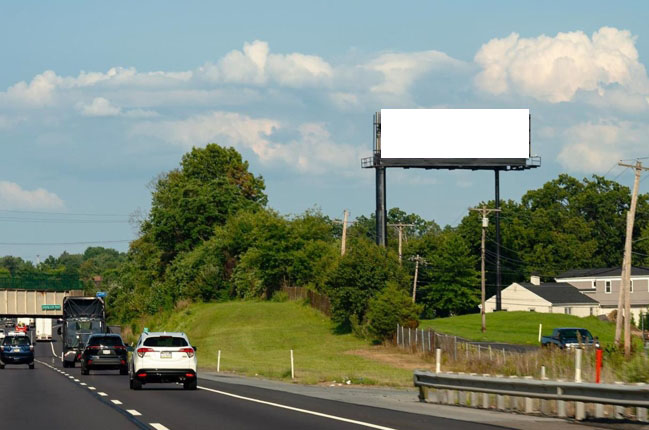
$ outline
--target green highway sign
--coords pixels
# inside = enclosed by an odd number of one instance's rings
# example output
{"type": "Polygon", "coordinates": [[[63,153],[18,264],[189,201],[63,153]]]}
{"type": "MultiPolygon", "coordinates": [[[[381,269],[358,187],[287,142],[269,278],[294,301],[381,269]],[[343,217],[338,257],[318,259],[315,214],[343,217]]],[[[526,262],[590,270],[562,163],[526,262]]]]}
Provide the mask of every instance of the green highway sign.
{"type": "Polygon", "coordinates": [[[43,304],[42,306],[42,310],[44,311],[51,310],[61,310],[61,305],[55,304],[43,304]]]}

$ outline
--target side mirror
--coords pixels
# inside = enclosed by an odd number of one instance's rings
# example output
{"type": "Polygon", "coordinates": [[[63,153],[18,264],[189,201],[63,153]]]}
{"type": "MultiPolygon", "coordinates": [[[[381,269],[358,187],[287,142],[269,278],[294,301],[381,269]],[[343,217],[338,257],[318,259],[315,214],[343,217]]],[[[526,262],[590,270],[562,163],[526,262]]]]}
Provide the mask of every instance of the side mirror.
{"type": "Polygon", "coordinates": [[[192,346],[192,348],[195,350],[193,351],[197,351],[197,347],[196,346],[192,346]]]}

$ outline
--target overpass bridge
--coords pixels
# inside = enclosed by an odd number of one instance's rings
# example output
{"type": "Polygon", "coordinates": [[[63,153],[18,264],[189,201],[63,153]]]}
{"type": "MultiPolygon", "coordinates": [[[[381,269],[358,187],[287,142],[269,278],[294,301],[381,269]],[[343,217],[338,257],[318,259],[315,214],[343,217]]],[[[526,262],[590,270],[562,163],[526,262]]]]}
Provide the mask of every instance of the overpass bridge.
{"type": "Polygon", "coordinates": [[[64,297],[71,296],[83,296],[82,283],[77,279],[44,278],[31,279],[9,278],[0,278],[0,317],[58,318],[62,316],[62,305],[64,297]]]}

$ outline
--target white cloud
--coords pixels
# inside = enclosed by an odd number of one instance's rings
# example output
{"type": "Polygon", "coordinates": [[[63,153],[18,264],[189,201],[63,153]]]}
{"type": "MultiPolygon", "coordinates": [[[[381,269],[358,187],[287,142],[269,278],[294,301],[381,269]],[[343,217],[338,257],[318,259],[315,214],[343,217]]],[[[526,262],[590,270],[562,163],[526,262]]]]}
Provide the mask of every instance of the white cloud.
{"type": "Polygon", "coordinates": [[[367,64],[365,68],[382,74],[383,78],[382,82],[372,87],[371,91],[375,93],[384,93],[396,95],[402,95],[409,91],[414,82],[425,74],[434,70],[451,69],[459,69],[467,66],[464,62],[454,59],[442,52],[432,50],[410,53],[390,53],[381,55],[367,64]]]}
{"type": "Polygon", "coordinates": [[[256,40],[251,43],[245,43],[242,51],[234,50],[230,52],[216,64],[206,64],[200,70],[208,79],[219,82],[245,84],[264,85],[271,81],[280,85],[290,87],[301,87],[320,84],[327,81],[333,75],[333,69],[327,62],[320,57],[298,53],[286,54],[271,54],[270,49],[267,42],[256,40]]]}
{"type": "Polygon", "coordinates": [[[263,163],[284,165],[301,172],[322,173],[333,170],[357,170],[361,156],[367,154],[351,145],[334,143],[324,124],[320,123],[306,123],[293,127],[283,125],[278,121],[266,118],[254,118],[236,113],[226,112],[212,112],[177,121],[144,122],[133,127],[134,134],[156,137],[173,144],[177,144],[187,148],[194,146],[203,146],[211,141],[224,145],[230,145],[240,150],[244,149],[251,150],[263,163]],[[280,142],[273,141],[273,134],[281,130],[295,134],[299,137],[280,142]]]}
{"type": "Polygon", "coordinates": [[[628,31],[603,26],[590,37],[580,31],[564,33],[558,33],[554,38],[544,35],[534,38],[521,38],[516,32],[503,39],[494,39],[483,45],[476,55],[475,60],[483,69],[475,78],[476,85],[482,90],[496,95],[513,92],[552,103],[572,101],[578,91],[593,91],[603,96],[609,88],[621,87],[628,94],[649,94],[649,80],[644,66],[639,61],[634,36],[628,31]]]}
{"type": "Polygon", "coordinates": [[[0,181],[0,207],[13,210],[20,209],[28,210],[35,209],[62,209],[65,207],[64,203],[56,194],[49,192],[43,188],[39,188],[34,190],[25,190],[15,183],[7,181],[0,181]]]}
{"type": "Polygon", "coordinates": [[[600,172],[608,170],[612,164],[622,159],[629,159],[646,155],[647,150],[646,137],[649,133],[649,125],[615,120],[602,120],[596,123],[589,122],[581,123],[569,128],[562,134],[566,143],[557,156],[559,163],[570,170],[582,172],[600,172]]]}
{"type": "Polygon", "coordinates": [[[113,104],[105,98],[101,97],[97,97],[89,104],[79,104],[78,107],[79,110],[83,116],[99,117],[108,116],[118,116],[121,112],[121,108],[113,104]]]}

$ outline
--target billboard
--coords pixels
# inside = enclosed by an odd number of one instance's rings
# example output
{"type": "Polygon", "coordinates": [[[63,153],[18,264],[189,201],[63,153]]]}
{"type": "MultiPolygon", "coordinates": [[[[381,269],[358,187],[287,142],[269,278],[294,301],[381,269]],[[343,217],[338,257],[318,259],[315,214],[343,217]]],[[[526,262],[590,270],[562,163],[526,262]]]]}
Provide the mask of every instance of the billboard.
{"type": "Polygon", "coordinates": [[[453,165],[497,165],[524,164],[530,156],[530,122],[529,109],[381,109],[380,149],[382,164],[398,166],[453,165]]]}

